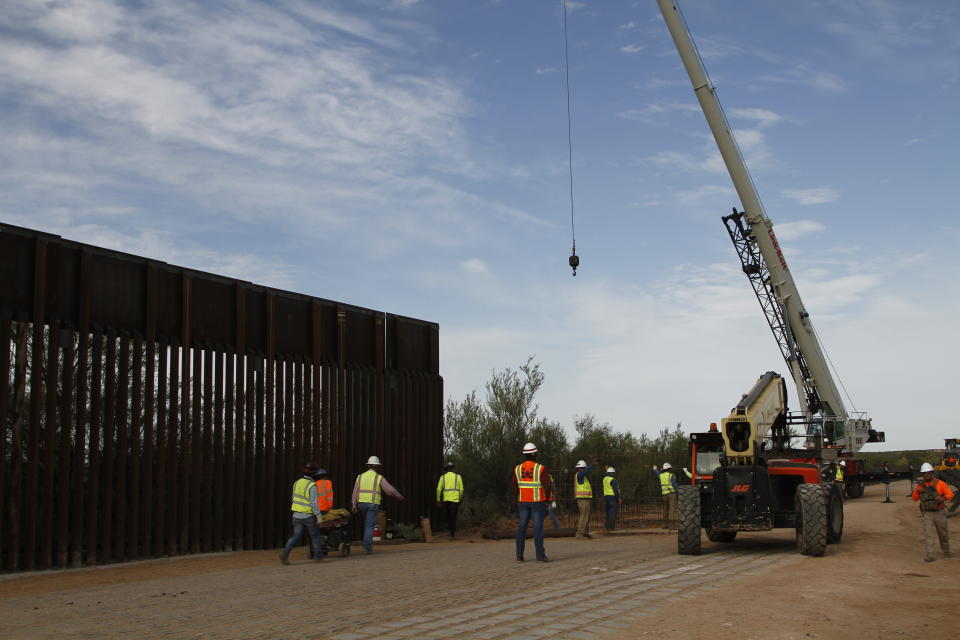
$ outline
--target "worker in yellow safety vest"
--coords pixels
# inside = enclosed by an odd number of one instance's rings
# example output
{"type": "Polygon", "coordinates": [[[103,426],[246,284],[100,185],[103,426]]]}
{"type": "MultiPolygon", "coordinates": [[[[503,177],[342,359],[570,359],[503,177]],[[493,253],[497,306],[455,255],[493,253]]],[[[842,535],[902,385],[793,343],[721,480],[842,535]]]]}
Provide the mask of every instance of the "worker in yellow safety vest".
{"type": "Polygon", "coordinates": [[[672,466],[670,462],[664,462],[660,470],[655,465],[653,468],[655,474],[657,474],[663,502],[663,510],[664,528],[674,528],[677,517],[677,498],[678,486],[676,478],[672,471],[672,466]]]}
{"type": "Polygon", "coordinates": [[[592,465],[588,465],[585,460],[579,460],[576,464],[576,473],[574,477],[574,496],[578,507],[579,515],[576,536],[581,539],[588,539],[592,537],[589,533],[588,528],[593,496],[592,486],[588,477],[587,473],[592,470],[592,465]]]}
{"type": "Polygon", "coordinates": [[[543,524],[547,511],[546,504],[552,494],[552,479],[544,466],[536,462],[537,448],[533,443],[527,443],[522,450],[524,461],[515,467],[512,480],[515,493],[517,497],[518,517],[519,521],[516,536],[516,561],[524,562],[525,539],[528,522],[533,519],[536,557],[537,562],[551,562],[546,555],[543,540],[543,524]]]}
{"type": "Polygon", "coordinates": [[[844,476],[846,461],[841,460],[837,465],[834,481],[842,485],[844,482],[844,476]]]}
{"type": "Polygon", "coordinates": [[[295,481],[292,488],[291,510],[292,514],[293,532],[280,553],[280,560],[282,564],[289,565],[289,555],[292,550],[300,541],[304,532],[308,532],[311,540],[311,558],[315,561],[322,561],[324,554],[321,533],[318,525],[322,517],[318,504],[318,494],[315,482],[318,470],[316,463],[309,462],[303,468],[302,477],[295,481]]]}
{"type": "Polygon", "coordinates": [[[448,461],[444,466],[444,472],[439,479],[436,490],[437,506],[444,509],[448,532],[451,539],[455,538],[459,506],[463,497],[464,488],[461,475],[455,472],[455,464],[448,461]]]}
{"type": "Polygon", "coordinates": [[[606,474],[602,482],[606,512],[605,529],[611,532],[616,526],[616,521],[621,495],[618,481],[615,475],[616,471],[614,467],[608,466],[606,469],[606,474]]]}
{"type": "Polygon", "coordinates": [[[366,556],[372,553],[373,534],[376,524],[377,513],[380,509],[382,500],[382,492],[403,502],[405,498],[380,474],[381,464],[378,456],[370,456],[365,467],[365,471],[357,476],[352,495],[352,509],[354,513],[360,513],[363,521],[363,536],[362,540],[363,552],[366,556]]]}

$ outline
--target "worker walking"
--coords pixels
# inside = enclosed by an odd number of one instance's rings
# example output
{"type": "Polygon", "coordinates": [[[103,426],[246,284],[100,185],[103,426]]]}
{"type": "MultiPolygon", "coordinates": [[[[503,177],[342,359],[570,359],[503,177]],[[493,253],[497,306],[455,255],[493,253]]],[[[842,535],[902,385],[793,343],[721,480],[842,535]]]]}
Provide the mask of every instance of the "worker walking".
{"type": "Polygon", "coordinates": [[[456,532],[458,512],[464,489],[461,475],[455,472],[455,466],[453,462],[447,462],[444,466],[444,472],[439,479],[436,490],[437,507],[443,507],[450,539],[454,539],[456,532]]]}
{"type": "Polygon", "coordinates": [[[524,461],[515,467],[512,481],[517,500],[518,515],[519,521],[516,536],[516,559],[519,563],[524,561],[526,531],[529,521],[533,519],[535,549],[537,562],[547,562],[551,560],[546,556],[543,539],[543,525],[547,510],[546,501],[551,494],[552,480],[546,468],[542,465],[536,462],[537,448],[533,443],[527,443],[522,450],[524,461]]]}
{"type": "Polygon", "coordinates": [[[951,557],[948,530],[948,524],[945,511],[945,502],[954,498],[954,493],[944,481],[934,478],[934,470],[932,464],[924,462],[921,467],[921,479],[917,484],[912,494],[912,500],[920,503],[925,547],[925,561],[930,562],[935,561],[934,550],[934,536],[939,539],[940,548],[945,558],[951,557]]]}
{"type": "Polygon", "coordinates": [[[615,475],[616,471],[614,467],[608,466],[606,469],[606,474],[602,481],[606,513],[605,529],[610,532],[615,528],[621,495],[618,481],[615,475]]]}
{"type": "MultiPolygon", "coordinates": [[[[320,517],[317,521],[319,526],[327,513],[333,508],[334,498],[332,481],[329,479],[327,470],[319,467],[313,477],[316,478],[315,484],[317,491],[317,506],[320,513],[320,517]]],[[[325,542],[326,538],[321,530],[321,539],[325,542]]],[[[310,558],[314,558],[311,548],[310,558]]]]}
{"type": "Polygon", "coordinates": [[[584,460],[579,460],[576,464],[576,474],[574,480],[574,495],[578,507],[579,515],[576,534],[577,538],[586,538],[588,539],[592,537],[588,531],[590,514],[592,503],[593,494],[591,484],[586,474],[592,469],[592,465],[588,465],[584,460]]]}
{"type": "Polygon", "coordinates": [[[314,477],[317,478],[315,482],[317,490],[317,503],[321,516],[325,516],[333,507],[334,503],[334,495],[332,481],[329,479],[327,470],[323,468],[319,468],[314,477]]]}
{"type": "Polygon", "coordinates": [[[670,462],[664,462],[660,470],[654,464],[653,471],[657,475],[660,487],[663,504],[663,518],[665,522],[664,528],[673,528],[677,517],[677,500],[678,484],[675,476],[672,472],[672,466],[670,462]]]}
{"type": "Polygon", "coordinates": [[[352,495],[352,509],[354,513],[360,513],[363,523],[363,535],[362,542],[363,554],[368,555],[372,553],[373,534],[376,524],[377,513],[380,509],[382,498],[382,492],[403,502],[405,498],[380,474],[381,464],[378,456],[370,456],[365,466],[366,470],[357,476],[352,495]]]}
{"type": "Polygon", "coordinates": [[[294,482],[292,490],[291,508],[293,527],[293,532],[279,555],[282,564],[289,565],[289,555],[292,550],[300,541],[304,532],[308,531],[311,541],[311,558],[315,561],[322,561],[324,554],[322,537],[318,525],[322,517],[318,504],[318,494],[315,482],[318,469],[317,464],[308,461],[303,468],[302,477],[294,482]]]}

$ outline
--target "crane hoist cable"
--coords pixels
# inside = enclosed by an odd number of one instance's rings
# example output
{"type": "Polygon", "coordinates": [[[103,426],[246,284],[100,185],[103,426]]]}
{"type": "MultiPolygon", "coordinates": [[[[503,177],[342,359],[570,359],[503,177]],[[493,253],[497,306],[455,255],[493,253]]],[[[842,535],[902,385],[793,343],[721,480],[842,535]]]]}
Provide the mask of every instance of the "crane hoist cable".
{"type": "Polygon", "coordinates": [[[572,156],[572,138],[570,84],[569,62],[566,0],[561,0],[563,19],[565,67],[568,146],[569,190],[572,248],[568,263],[572,270],[572,274],[575,278],[577,269],[580,263],[579,258],[576,253],[575,229],[574,220],[573,177],[572,156]]]}

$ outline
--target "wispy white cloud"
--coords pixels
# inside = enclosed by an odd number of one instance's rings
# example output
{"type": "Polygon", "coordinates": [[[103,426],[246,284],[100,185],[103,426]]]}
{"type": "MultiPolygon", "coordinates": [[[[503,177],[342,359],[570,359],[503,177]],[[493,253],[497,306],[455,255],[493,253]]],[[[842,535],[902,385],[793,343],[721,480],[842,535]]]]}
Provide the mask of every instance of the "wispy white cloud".
{"type": "Polygon", "coordinates": [[[14,35],[0,40],[0,88],[23,105],[0,136],[7,169],[0,176],[8,200],[16,193],[46,202],[33,216],[55,216],[56,203],[89,202],[88,207],[127,206],[104,193],[141,189],[176,194],[202,206],[205,216],[254,224],[274,214],[279,224],[309,238],[352,224],[370,232],[350,235],[366,251],[382,254],[413,242],[458,243],[465,219],[483,220],[478,211],[521,224],[541,224],[533,215],[453,187],[439,176],[479,176],[486,169],[475,164],[462,122],[473,109],[456,80],[427,70],[416,75],[397,63],[408,55],[406,40],[423,40],[424,28],[393,13],[387,28],[370,20],[311,3],[293,1],[277,8],[243,0],[231,8],[175,2],[133,8],[105,1],[89,0],[45,5],[18,3],[0,14],[0,23],[14,35]],[[57,132],[48,127],[50,120],[62,123],[57,132]]]}
{"type": "Polygon", "coordinates": [[[719,39],[706,36],[698,36],[696,40],[696,46],[701,56],[706,60],[712,60],[743,55],[747,53],[747,49],[739,42],[719,39]]]}
{"type": "Polygon", "coordinates": [[[636,24],[632,21],[628,21],[628,22],[622,24],[618,26],[618,29],[623,30],[628,30],[636,28],[636,24]]]}
{"type": "Polygon", "coordinates": [[[492,275],[488,264],[483,259],[474,257],[460,262],[460,269],[469,274],[488,277],[492,275]]]}
{"type": "Polygon", "coordinates": [[[782,192],[783,196],[802,205],[813,205],[834,202],[839,198],[839,194],[837,190],[829,187],[818,187],[820,188],[798,189],[787,189],[782,192]]]}
{"type": "Polygon", "coordinates": [[[826,22],[822,27],[824,31],[837,37],[839,43],[851,46],[864,55],[875,57],[889,56],[906,47],[925,43],[927,34],[938,26],[936,17],[949,20],[951,16],[942,14],[942,10],[934,5],[924,7],[918,12],[915,7],[889,0],[862,0],[855,7],[843,2],[833,2],[832,20],[826,22]]]}
{"type": "Polygon", "coordinates": [[[694,114],[699,115],[701,112],[699,105],[687,103],[659,102],[657,103],[649,103],[639,108],[625,110],[618,113],[617,117],[622,119],[642,122],[651,124],[661,122],[660,116],[664,114],[684,114],[689,115],[694,114]]]}
{"type": "Polygon", "coordinates": [[[660,151],[652,155],[642,158],[640,162],[662,169],[677,169],[685,171],[694,171],[703,170],[704,166],[703,160],[694,158],[693,156],[687,153],[675,151],[660,151]]]}
{"type": "Polygon", "coordinates": [[[808,86],[817,90],[832,93],[843,93],[847,91],[847,84],[841,76],[833,72],[811,69],[809,63],[802,63],[777,73],[773,73],[759,76],[756,81],[780,84],[798,84],[808,86]]]}
{"type": "Polygon", "coordinates": [[[722,199],[728,199],[736,197],[736,192],[731,186],[723,185],[703,185],[690,189],[679,189],[672,192],[673,197],[680,202],[688,204],[694,204],[713,203],[722,199]]]}
{"type": "MultiPolygon", "coordinates": [[[[747,166],[754,170],[765,168],[773,164],[773,154],[767,144],[765,133],[758,129],[734,129],[734,135],[747,166]]],[[[712,173],[722,174],[727,172],[726,166],[718,150],[711,143],[707,156],[700,164],[703,169],[712,173]]]]}
{"type": "Polygon", "coordinates": [[[821,223],[811,220],[798,220],[789,222],[777,223],[775,226],[775,231],[778,238],[782,241],[792,241],[814,233],[818,233],[825,230],[825,226],[821,223]]]}
{"type": "MultiPolygon", "coordinates": [[[[664,169],[679,170],[689,172],[705,172],[713,174],[726,174],[727,168],[711,136],[699,136],[700,144],[699,156],[687,151],[665,150],[640,159],[640,163],[664,169]]],[[[754,169],[762,168],[772,165],[773,155],[767,144],[764,133],[758,129],[739,129],[734,131],[735,138],[748,166],[754,169]]]]}
{"type": "Polygon", "coordinates": [[[757,108],[735,108],[730,110],[730,114],[735,118],[748,120],[756,122],[758,127],[765,128],[778,124],[785,119],[781,115],[767,109],[757,108]]]}
{"type": "Polygon", "coordinates": [[[626,45],[620,47],[620,51],[624,53],[631,54],[639,53],[644,50],[644,46],[637,43],[626,45]]]}

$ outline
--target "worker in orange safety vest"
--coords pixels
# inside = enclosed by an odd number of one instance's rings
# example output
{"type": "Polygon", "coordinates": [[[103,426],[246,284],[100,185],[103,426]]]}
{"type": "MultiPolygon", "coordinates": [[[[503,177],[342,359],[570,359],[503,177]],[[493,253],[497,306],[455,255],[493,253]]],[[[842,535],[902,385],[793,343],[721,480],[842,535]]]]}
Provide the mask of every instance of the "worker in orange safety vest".
{"type": "Polygon", "coordinates": [[[332,482],[328,477],[328,473],[324,468],[320,468],[315,476],[317,478],[315,485],[317,488],[317,504],[322,516],[333,508],[334,502],[334,494],[332,482]]]}
{"type": "Polygon", "coordinates": [[[934,536],[939,539],[940,548],[945,558],[951,557],[949,542],[948,525],[944,508],[946,502],[954,498],[954,493],[944,481],[934,478],[934,470],[932,464],[924,462],[921,467],[921,480],[917,484],[912,494],[912,500],[920,503],[925,546],[925,561],[930,562],[935,561],[934,552],[934,536]]]}
{"type": "MultiPolygon", "coordinates": [[[[333,507],[334,495],[332,482],[328,477],[328,472],[323,468],[319,468],[313,477],[317,479],[314,483],[317,493],[317,506],[321,515],[318,525],[319,526],[322,520],[333,507]]],[[[321,529],[321,543],[324,548],[326,545],[326,537],[321,529]]],[[[313,558],[312,549],[309,557],[313,558]]]]}
{"type": "Polygon", "coordinates": [[[534,526],[534,538],[537,562],[551,562],[545,553],[543,538],[543,525],[547,510],[547,502],[552,494],[552,479],[544,466],[536,462],[537,448],[533,443],[527,443],[523,449],[524,462],[515,467],[512,481],[517,500],[519,521],[516,537],[516,561],[524,562],[525,539],[528,522],[532,519],[534,526]]]}

